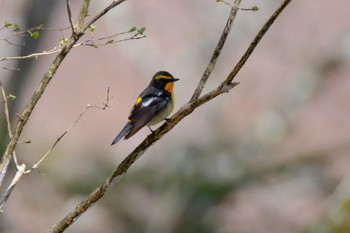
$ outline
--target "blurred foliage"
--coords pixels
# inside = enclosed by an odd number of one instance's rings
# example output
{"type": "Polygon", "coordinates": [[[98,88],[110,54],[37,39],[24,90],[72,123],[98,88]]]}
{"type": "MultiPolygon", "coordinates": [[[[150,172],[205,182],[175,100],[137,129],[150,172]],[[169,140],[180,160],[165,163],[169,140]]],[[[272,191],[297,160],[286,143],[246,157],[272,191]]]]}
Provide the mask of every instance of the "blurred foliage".
{"type": "Polygon", "coordinates": [[[329,199],[328,206],[327,214],[326,218],[319,222],[309,229],[304,232],[309,233],[350,233],[350,176],[343,179],[329,199]]]}

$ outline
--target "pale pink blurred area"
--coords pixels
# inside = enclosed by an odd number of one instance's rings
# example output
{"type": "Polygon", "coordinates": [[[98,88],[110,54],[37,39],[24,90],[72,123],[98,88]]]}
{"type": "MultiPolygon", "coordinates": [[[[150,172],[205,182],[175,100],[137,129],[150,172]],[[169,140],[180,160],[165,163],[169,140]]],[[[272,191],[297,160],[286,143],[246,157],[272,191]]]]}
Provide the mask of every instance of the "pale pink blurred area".
{"type": "MultiPolygon", "coordinates": [[[[268,31],[234,81],[241,83],[229,93],[224,94],[197,109],[154,145],[133,165],[121,181],[69,228],[66,232],[162,232],[275,233],[318,232],[319,226],[333,220],[330,216],[336,205],[340,193],[344,196],[338,184],[347,184],[350,168],[350,20],[350,2],[346,0],[330,1],[294,0],[286,9],[268,31]]],[[[109,89],[109,107],[105,109],[90,108],[43,162],[37,171],[33,171],[22,179],[6,204],[0,219],[0,231],[6,233],[47,231],[108,177],[113,170],[150,132],[147,127],[128,140],[110,147],[113,139],[124,125],[137,96],[149,83],[154,73],[165,69],[181,80],[175,84],[175,112],[189,100],[207,65],[225,24],[231,6],[214,0],[178,1],[127,1],[114,9],[97,22],[95,32],[87,31],[82,40],[95,39],[130,30],[133,27],[144,28],[146,37],[98,47],[79,46],[69,53],[34,110],[20,140],[30,140],[31,144],[19,144],[17,151],[18,159],[29,167],[40,159],[64,131],[73,123],[88,104],[93,104],[106,98],[109,89]]],[[[241,2],[242,9],[257,5],[260,11],[239,11],[220,57],[203,93],[216,88],[227,76],[241,57],[260,28],[282,1],[262,1],[254,0],[241,2]]],[[[31,60],[32,68],[25,74],[26,84],[20,98],[15,99],[16,114],[21,111],[55,57],[51,55],[31,60]]],[[[21,16],[29,3],[25,1],[0,1],[0,24],[9,21],[24,24],[21,16]]],[[[69,27],[65,2],[58,3],[50,15],[48,25],[51,29],[69,27]]],[[[69,30],[49,32],[42,36],[37,52],[51,49],[70,34],[69,30]]],[[[19,49],[0,40],[0,57],[15,56],[19,49]]],[[[92,1],[88,19],[106,6],[111,1],[92,1]]],[[[12,71],[0,69],[0,79],[6,88],[12,71]]],[[[74,20],[81,1],[71,1],[74,20]]],[[[14,173],[13,168],[8,174],[6,186],[14,173]]]]}

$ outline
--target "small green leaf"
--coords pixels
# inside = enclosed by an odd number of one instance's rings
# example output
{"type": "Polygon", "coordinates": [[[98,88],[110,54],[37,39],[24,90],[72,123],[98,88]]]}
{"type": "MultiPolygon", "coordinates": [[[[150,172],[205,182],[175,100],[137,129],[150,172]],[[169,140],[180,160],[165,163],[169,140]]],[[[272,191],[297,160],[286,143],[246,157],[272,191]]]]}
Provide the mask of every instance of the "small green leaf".
{"type": "Polygon", "coordinates": [[[60,41],[60,45],[63,45],[68,42],[68,39],[66,38],[62,38],[60,41]]]}
{"type": "Polygon", "coordinates": [[[106,44],[111,44],[115,41],[112,39],[111,39],[107,41],[106,44]]]}
{"type": "Polygon", "coordinates": [[[19,26],[16,24],[14,24],[13,27],[13,31],[15,32],[19,32],[20,30],[19,26]]]}
{"type": "Polygon", "coordinates": [[[259,9],[259,7],[257,6],[253,6],[252,9],[252,11],[258,11],[259,9]]]}
{"type": "Polygon", "coordinates": [[[35,39],[39,38],[40,34],[39,31],[37,31],[33,32],[33,33],[29,31],[30,36],[35,39]]]}
{"type": "Polygon", "coordinates": [[[15,96],[11,94],[7,97],[12,100],[16,99],[16,96],[15,96]]]}
{"type": "Polygon", "coordinates": [[[216,0],[216,2],[221,2],[221,0],[216,0]]]}
{"type": "Polygon", "coordinates": [[[6,22],[4,25],[4,27],[8,28],[12,26],[12,23],[6,22]]]}
{"type": "Polygon", "coordinates": [[[141,27],[143,28],[137,29],[137,31],[138,33],[142,35],[143,35],[144,31],[145,31],[145,27],[141,27]]]}
{"type": "Polygon", "coordinates": [[[129,32],[133,32],[136,31],[137,28],[136,27],[132,27],[129,31],[129,32]]]}
{"type": "Polygon", "coordinates": [[[94,31],[96,28],[96,26],[94,25],[90,25],[89,28],[90,31],[93,32],[94,32],[94,31]]]}

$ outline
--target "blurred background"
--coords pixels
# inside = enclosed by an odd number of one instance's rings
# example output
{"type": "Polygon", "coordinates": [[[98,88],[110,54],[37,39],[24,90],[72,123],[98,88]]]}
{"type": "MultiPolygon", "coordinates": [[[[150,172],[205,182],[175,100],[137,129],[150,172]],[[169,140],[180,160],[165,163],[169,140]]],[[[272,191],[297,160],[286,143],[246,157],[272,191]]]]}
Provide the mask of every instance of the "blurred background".
{"type": "MultiPolygon", "coordinates": [[[[272,26],[235,80],[241,83],[229,93],[221,96],[198,109],[182,121],[144,154],[113,189],[65,232],[87,232],[123,233],[130,232],[165,233],[183,232],[220,233],[289,233],[350,232],[350,38],[349,1],[304,0],[292,2],[272,26]]],[[[9,233],[47,231],[108,177],[113,170],[150,132],[146,127],[133,137],[112,147],[110,143],[125,123],[136,97],[149,82],[153,74],[159,70],[167,70],[180,80],[175,87],[176,103],[174,112],[189,100],[212,54],[230,11],[230,6],[211,0],[178,1],[166,0],[127,1],[113,10],[95,24],[97,30],[85,34],[84,39],[99,38],[126,31],[133,27],[145,27],[146,38],[118,43],[97,48],[83,46],[73,49],[64,61],[33,113],[20,139],[32,143],[17,145],[18,162],[30,165],[37,162],[76,118],[87,104],[96,102],[106,97],[106,90],[110,87],[110,107],[105,110],[90,109],[79,122],[63,139],[39,168],[21,179],[0,216],[0,232],[9,233]]],[[[263,24],[282,1],[241,1],[243,9],[258,5],[260,11],[239,11],[220,58],[204,92],[216,87],[229,73],[263,24]]],[[[22,30],[42,24],[53,29],[69,27],[64,1],[46,0],[2,0],[0,4],[0,26],[10,21],[22,30]]],[[[20,71],[0,69],[0,79],[7,92],[18,97],[10,103],[13,128],[16,121],[16,113],[20,113],[54,58],[53,55],[30,60],[2,62],[0,66],[19,67],[20,71]]],[[[0,41],[0,57],[24,55],[51,49],[63,38],[69,37],[70,30],[43,30],[38,38],[11,38],[12,43],[25,43],[25,47],[0,41]]],[[[2,102],[0,103],[0,150],[2,155],[7,139],[2,102]]],[[[111,1],[91,1],[89,15],[94,16],[111,1]]],[[[16,170],[12,165],[1,193],[10,182],[16,170]]],[[[80,1],[71,1],[73,18],[78,10],[80,1]]],[[[10,28],[0,30],[1,38],[13,33],[10,28]]]]}

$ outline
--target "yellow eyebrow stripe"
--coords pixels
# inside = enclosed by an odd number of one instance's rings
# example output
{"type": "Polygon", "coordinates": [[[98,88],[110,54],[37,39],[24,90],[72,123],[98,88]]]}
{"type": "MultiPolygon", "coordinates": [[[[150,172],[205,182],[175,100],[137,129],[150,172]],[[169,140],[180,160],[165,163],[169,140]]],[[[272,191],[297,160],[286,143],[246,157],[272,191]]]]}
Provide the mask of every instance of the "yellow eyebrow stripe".
{"type": "Polygon", "coordinates": [[[140,97],[138,97],[135,104],[137,106],[142,100],[142,98],[140,97]]]}
{"type": "Polygon", "coordinates": [[[154,78],[155,80],[164,79],[170,79],[168,80],[174,79],[172,77],[163,75],[159,75],[154,78]]]}

